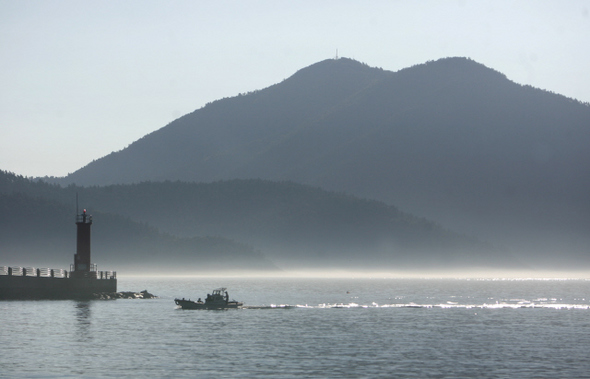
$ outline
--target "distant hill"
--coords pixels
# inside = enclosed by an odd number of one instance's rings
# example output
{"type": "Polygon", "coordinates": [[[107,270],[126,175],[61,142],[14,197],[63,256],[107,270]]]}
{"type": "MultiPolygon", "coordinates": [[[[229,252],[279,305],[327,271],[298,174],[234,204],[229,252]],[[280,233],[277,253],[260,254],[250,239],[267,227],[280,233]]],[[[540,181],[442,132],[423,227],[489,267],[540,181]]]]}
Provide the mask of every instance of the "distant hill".
{"type": "Polygon", "coordinates": [[[8,211],[2,212],[0,220],[5,226],[3,240],[10,239],[12,247],[24,252],[59,237],[59,251],[72,250],[74,229],[71,212],[59,204],[71,204],[77,193],[95,216],[95,243],[102,256],[120,263],[134,262],[138,265],[184,266],[210,260],[201,244],[215,242],[213,256],[224,253],[228,262],[237,257],[248,263],[248,268],[264,265],[262,259],[246,246],[252,246],[282,268],[347,269],[399,269],[489,267],[513,267],[519,263],[511,256],[485,243],[451,232],[432,222],[400,211],[381,202],[362,199],[290,182],[274,182],[259,180],[237,180],[209,183],[164,182],[100,187],[61,187],[40,182],[35,183],[8,173],[0,173],[0,198],[8,211]],[[31,220],[39,220],[40,226],[31,226],[31,220]],[[71,248],[65,249],[64,240],[71,248]]]}
{"type": "MultiPolygon", "coordinates": [[[[247,270],[277,270],[276,266],[261,254],[250,246],[220,237],[205,236],[180,238],[160,231],[153,227],[114,213],[105,213],[89,208],[94,217],[92,229],[92,261],[98,264],[100,269],[139,274],[147,272],[165,275],[199,273],[212,271],[224,273],[247,270]]],[[[0,171],[0,266],[30,266],[69,269],[76,249],[75,197],[76,187],[71,187],[67,190],[41,183],[31,183],[26,179],[0,171]],[[59,202],[67,197],[69,205],[59,202]]]]}
{"type": "Polygon", "coordinates": [[[466,58],[447,58],[394,72],[373,68],[349,59],[326,60],[302,69],[283,82],[259,91],[213,102],[134,142],[125,149],[100,158],[61,180],[61,184],[104,185],[169,180],[212,182],[219,180],[259,178],[276,181],[287,180],[383,201],[410,213],[426,217],[453,229],[535,256],[568,253],[582,255],[590,252],[590,174],[590,106],[562,96],[512,82],[502,74],[466,58]]]}

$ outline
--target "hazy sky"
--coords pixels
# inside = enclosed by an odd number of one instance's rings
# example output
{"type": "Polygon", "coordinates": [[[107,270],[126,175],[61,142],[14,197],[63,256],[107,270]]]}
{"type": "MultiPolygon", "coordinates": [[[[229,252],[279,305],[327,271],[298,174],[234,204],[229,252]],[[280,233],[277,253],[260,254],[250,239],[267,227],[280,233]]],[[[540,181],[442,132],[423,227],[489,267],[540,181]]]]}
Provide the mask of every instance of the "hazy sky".
{"type": "Polygon", "coordinates": [[[500,1],[369,1],[287,1],[271,0],[249,1],[80,1],[54,1],[0,0],[0,169],[27,176],[63,176],[107,154],[124,148],[137,139],[214,100],[266,87],[281,81],[305,66],[339,55],[392,71],[428,61],[451,56],[469,57],[504,74],[513,81],[552,91],[590,103],[590,1],[500,1]]]}

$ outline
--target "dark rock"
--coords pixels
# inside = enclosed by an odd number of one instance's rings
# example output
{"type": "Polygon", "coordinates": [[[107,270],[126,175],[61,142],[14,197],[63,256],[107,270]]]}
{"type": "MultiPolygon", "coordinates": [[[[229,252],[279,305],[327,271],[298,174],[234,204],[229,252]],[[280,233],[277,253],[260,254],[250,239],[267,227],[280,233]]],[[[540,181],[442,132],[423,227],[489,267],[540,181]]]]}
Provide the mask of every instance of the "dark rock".
{"type": "Polygon", "coordinates": [[[126,291],[116,292],[112,292],[108,293],[106,292],[93,294],[93,299],[99,300],[120,299],[152,299],[158,297],[150,293],[146,290],[139,292],[126,291]]]}

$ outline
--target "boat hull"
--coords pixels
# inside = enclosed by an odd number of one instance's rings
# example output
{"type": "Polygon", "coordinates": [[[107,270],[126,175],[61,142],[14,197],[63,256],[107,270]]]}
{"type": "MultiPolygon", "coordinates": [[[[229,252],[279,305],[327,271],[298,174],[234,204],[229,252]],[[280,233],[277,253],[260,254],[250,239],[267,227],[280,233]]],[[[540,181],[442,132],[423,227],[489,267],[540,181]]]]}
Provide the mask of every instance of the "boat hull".
{"type": "Polygon", "coordinates": [[[189,300],[181,299],[175,299],[175,303],[182,309],[193,309],[197,310],[201,309],[206,310],[232,309],[238,309],[243,306],[243,302],[232,301],[215,303],[205,302],[197,302],[189,300]]]}

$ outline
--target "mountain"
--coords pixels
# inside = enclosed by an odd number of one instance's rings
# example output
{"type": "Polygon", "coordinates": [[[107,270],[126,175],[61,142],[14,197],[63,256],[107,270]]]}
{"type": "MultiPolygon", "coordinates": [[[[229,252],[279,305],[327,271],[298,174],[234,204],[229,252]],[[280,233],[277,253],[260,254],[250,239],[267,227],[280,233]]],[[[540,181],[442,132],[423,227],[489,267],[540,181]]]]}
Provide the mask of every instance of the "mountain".
{"type": "MultiPolygon", "coordinates": [[[[167,233],[163,233],[145,223],[134,221],[124,216],[87,209],[93,215],[92,238],[92,257],[94,263],[99,263],[100,269],[139,274],[149,272],[163,275],[211,272],[227,272],[249,270],[267,271],[278,270],[276,266],[260,253],[248,245],[224,238],[208,236],[180,238],[167,233]]],[[[65,189],[40,183],[32,183],[26,179],[0,171],[0,264],[10,266],[27,266],[69,269],[76,249],[75,205],[72,201],[75,197],[76,187],[65,189]],[[59,200],[68,197],[69,205],[59,200]]]]}
{"type": "Polygon", "coordinates": [[[381,202],[362,199],[291,182],[273,182],[256,179],[223,181],[211,183],[163,182],[144,182],[140,184],[84,187],[70,186],[65,188],[41,182],[34,183],[12,174],[0,172],[0,225],[4,225],[0,237],[7,253],[3,260],[9,259],[12,250],[36,252],[38,248],[57,238],[61,244],[54,251],[66,251],[63,241],[73,244],[71,214],[66,205],[78,196],[89,208],[96,220],[93,229],[95,243],[102,256],[120,264],[136,262],[135,266],[181,266],[206,264],[210,256],[219,257],[233,265],[240,264],[247,268],[263,266],[263,259],[245,246],[252,246],[281,267],[292,269],[398,269],[489,267],[514,267],[520,263],[505,252],[499,251],[488,244],[449,231],[431,221],[413,216],[381,202]],[[204,242],[215,243],[213,253],[201,247],[204,242]],[[32,227],[31,220],[48,220],[37,225],[32,227]]]}
{"type": "MultiPolygon", "coordinates": [[[[253,171],[264,153],[294,136],[302,129],[329,114],[349,98],[351,93],[356,93],[389,74],[381,70],[370,68],[354,61],[343,59],[338,61],[324,61],[297,73],[282,83],[261,91],[213,102],[201,109],[182,117],[165,127],[138,140],[125,149],[111,154],[94,162],[70,175],[62,183],[75,183],[79,185],[100,185],[134,183],[148,180],[153,181],[172,180],[207,181],[252,177],[248,174],[239,175],[240,167],[253,171]]],[[[298,162],[286,158],[270,167],[263,167],[260,171],[269,171],[277,180],[288,179],[288,175],[277,177],[276,172],[281,171],[298,162]]]]}
{"type": "Polygon", "coordinates": [[[168,180],[211,182],[218,180],[258,178],[276,181],[287,180],[383,201],[410,213],[426,217],[457,231],[473,235],[519,251],[548,257],[562,251],[585,255],[590,249],[590,200],[590,148],[590,106],[557,94],[514,83],[498,72],[465,58],[447,58],[394,72],[373,68],[349,59],[326,60],[302,69],[283,82],[259,91],[213,102],[134,142],[125,149],[100,158],[61,180],[61,184],[102,185],[168,180]]]}

